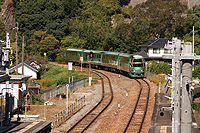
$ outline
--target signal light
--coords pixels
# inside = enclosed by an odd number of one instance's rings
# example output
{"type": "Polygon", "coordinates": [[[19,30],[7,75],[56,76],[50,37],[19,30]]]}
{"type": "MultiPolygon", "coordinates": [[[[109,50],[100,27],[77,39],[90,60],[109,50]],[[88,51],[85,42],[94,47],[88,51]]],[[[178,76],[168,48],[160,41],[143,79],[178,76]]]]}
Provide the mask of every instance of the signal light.
{"type": "Polygon", "coordinates": [[[93,58],[93,52],[90,52],[90,58],[93,58]]]}

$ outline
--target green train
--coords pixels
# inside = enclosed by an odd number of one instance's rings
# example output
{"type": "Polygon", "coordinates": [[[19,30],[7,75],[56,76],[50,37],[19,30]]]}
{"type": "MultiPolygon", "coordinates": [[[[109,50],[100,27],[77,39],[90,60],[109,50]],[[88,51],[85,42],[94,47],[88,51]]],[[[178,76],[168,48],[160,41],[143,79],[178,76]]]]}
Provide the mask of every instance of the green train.
{"type": "Polygon", "coordinates": [[[145,69],[145,61],[143,57],[139,55],[130,54],[124,53],[115,52],[101,51],[88,50],[78,49],[74,49],[70,48],[65,51],[65,59],[69,62],[80,65],[82,60],[82,66],[86,66],[90,63],[88,62],[91,61],[91,66],[94,68],[105,69],[109,70],[113,70],[120,73],[123,73],[130,76],[131,77],[144,77],[145,69]]]}

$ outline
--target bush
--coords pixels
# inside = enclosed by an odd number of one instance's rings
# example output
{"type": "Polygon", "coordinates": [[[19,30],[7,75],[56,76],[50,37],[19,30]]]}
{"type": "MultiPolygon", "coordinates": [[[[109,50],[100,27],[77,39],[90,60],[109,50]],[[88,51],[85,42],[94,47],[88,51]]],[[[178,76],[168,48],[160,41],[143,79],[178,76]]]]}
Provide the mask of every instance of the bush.
{"type": "Polygon", "coordinates": [[[61,66],[50,64],[45,64],[45,66],[44,64],[40,70],[41,74],[41,80],[39,81],[41,85],[41,88],[44,89],[49,88],[53,88],[57,86],[69,83],[69,76],[70,78],[71,76],[70,81],[73,75],[73,81],[86,77],[86,75],[81,75],[81,72],[79,71],[73,71],[75,70],[68,71],[68,69],[61,66]]]}
{"type": "Polygon", "coordinates": [[[41,88],[44,88],[42,89],[47,88],[51,86],[51,79],[47,78],[45,78],[41,80],[40,82],[41,88]]]}
{"type": "Polygon", "coordinates": [[[197,111],[199,112],[200,110],[200,103],[197,103],[193,102],[192,104],[192,108],[197,111]]]}
{"type": "MultiPolygon", "coordinates": [[[[154,60],[150,62],[152,63],[152,64],[150,68],[150,72],[157,74],[171,74],[171,66],[169,64],[165,63],[156,63],[158,62],[154,60]]],[[[149,67],[148,68],[149,70],[149,67]]]]}
{"type": "Polygon", "coordinates": [[[200,76],[200,65],[197,65],[192,73],[192,77],[197,78],[199,78],[200,76]]]}
{"type": "Polygon", "coordinates": [[[37,95],[35,96],[31,96],[32,102],[33,104],[37,104],[40,105],[44,104],[44,100],[39,96],[37,95]]]}

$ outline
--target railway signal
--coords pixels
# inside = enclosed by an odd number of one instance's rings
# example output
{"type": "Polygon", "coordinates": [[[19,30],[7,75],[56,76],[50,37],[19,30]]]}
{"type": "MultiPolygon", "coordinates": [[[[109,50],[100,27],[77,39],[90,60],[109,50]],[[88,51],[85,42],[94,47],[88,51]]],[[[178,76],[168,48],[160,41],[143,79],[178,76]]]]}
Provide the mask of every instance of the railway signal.
{"type": "Polygon", "coordinates": [[[90,52],[90,59],[93,58],[93,52],[90,52]]]}

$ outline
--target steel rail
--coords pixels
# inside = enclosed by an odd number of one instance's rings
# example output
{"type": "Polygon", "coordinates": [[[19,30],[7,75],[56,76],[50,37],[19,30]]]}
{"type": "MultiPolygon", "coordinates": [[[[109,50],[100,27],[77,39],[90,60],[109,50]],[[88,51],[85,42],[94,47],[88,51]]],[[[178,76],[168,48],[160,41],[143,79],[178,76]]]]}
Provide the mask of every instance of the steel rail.
{"type": "MultiPolygon", "coordinates": [[[[136,132],[140,133],[142,128],[142,124],[143,125],[147,110],[148,106],[150,91],[150,85],[147,83],[148,82],[142,79],[142,81],[144,81],[147,86],[147,88],[143,86],[142,85],[141,80],[140,82],[137,78],[136,80],[140,85],[140,90],[138,96],[138,100],[137,98],[136,104],[133,111],[128,123],[127,123],[126,127],[124,131],[124,133],[127,132],[133,132],[133,131],[133,129],[132,130],[131,127],[132,125],[132,129],[133,127],[133,125],[137,125],[139,124],[139,129],[135,129],[139,131],[134,131],[135,132],[136,132]],[[140,109],[142,108],[138,106],[140,106],[144,105],[145,103],[145,108],[142,109],[143,110],[143,114],[142,118],[136,120],[141,120],[139,121],[140,123],[136,123],[136,121],[133,121],[133,118],[138,116],[137,115],[136,113],[138,108],[140,109]],[[142,102],[139,100],[144,99],[146,98],[146,101],[142,101],[142,102]],[[148,96],[144,95],[147,91],[147,95],[148,96]],[[132,131],[130,131],[131,129],[132,131]],[[145,96],[142,96],[143,95],[145,96]]],[[[141,114],[142,111],[138,111],[138,114],[141,114]]]]}
{"type": "Polygon", "coordinates": [[[83,133],[84,131],[88,129],[88,128],[100,115],[105,109],[109,106],[113,99],[113,93],[111,83],[109,78],[104,74],[98,71],[94,70],[93,70],[97,76],[98,75],[101,78],[102,82],[102,96],[100,101],[87,113],[67,131],[67,133],[70,132],[74,132],[79,133],[79,132],[83,133]],[[101,74],[107,78],[109,82],[110,92],[110,96],[111,96],[109,101],[106,100],[109,98],[105,98],[105,94],[104,83],[103,77],[99,74],[101,74]],[[98,106],[101,110],[99,112],[98,108],[98,106]],[[106,107],[105,105],[106,103],[106,107]],[[101,106],[103,107],[100,107],[101,106]],[[99,113],[96,113],[97,112],[99,113]]]}

